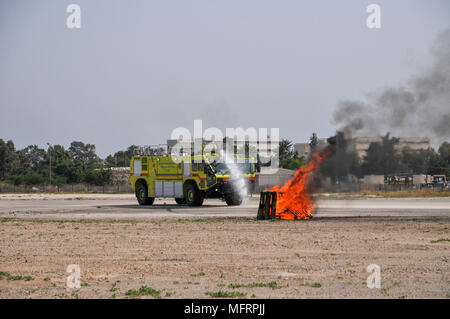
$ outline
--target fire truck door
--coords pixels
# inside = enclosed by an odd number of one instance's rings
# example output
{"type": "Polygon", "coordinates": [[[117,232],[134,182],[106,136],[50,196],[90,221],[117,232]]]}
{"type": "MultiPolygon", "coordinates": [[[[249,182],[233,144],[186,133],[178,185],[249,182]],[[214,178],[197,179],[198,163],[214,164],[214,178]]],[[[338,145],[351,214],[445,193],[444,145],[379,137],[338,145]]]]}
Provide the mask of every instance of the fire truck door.
{"type": "Polygon", "coordinates": [[[191,176],[190,167],[191,165],[190,161],[185,161],[183,165],[183,176],[185,177],[187,177],[191,176]]]}

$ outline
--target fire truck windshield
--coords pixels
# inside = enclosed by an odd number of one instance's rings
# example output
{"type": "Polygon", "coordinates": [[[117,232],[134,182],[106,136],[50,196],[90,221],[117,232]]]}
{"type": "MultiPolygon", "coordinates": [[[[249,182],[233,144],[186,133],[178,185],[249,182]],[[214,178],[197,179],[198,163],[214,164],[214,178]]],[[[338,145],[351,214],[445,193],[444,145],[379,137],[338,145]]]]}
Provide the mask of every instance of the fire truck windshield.
{"type": "MultiPolygon", "coordinates": [[[[214,171],[217,175],[229,175],[230,173],[230,169],[227,165],[226,163],[219,163],[215,162],[211,164],[211,165],[214,171]]],[[[252,174],[254,171],[254,167],[252,163],[235,163],[235,164],[243,174],[252,174]]]]}

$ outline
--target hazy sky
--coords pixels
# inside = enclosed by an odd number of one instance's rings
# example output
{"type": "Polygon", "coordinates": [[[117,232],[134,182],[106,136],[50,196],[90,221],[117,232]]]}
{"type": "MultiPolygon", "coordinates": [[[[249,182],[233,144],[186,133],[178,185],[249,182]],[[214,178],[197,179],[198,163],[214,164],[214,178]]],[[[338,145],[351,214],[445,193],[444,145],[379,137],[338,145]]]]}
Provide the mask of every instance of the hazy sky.
{"type": "Polygon", "coordinates": [[[331,124],[332,112],[341,99],[357,99],[374,90],[399,83],[428,65],[430,59],[429,48],[437,34],[450,26],[450,0],[363,1],[235,0],[86,1],[76,0],[32,1],[0,0],[0,138],[14,140],[18,149],[33,143],[43,147],[47,142],[68,146],[71,141],[78,140],[97,145],[98,155],[104,156],[133,144],[142,145],[164,143],[174,128],[181,126],[193,130],[194,119],[202,119],[205,127],[279,127],[281,136],[299,142],[307,141],[313,131],[321,137],[332,135],[336,128],[331,124]],[[381,29],[368,29],[366,25],[366,6],[374,2],[381,6],[381,29]],[[81,29],[67,29],[66,24],[66,8],[71,2],[81,6],[81,29]]]}

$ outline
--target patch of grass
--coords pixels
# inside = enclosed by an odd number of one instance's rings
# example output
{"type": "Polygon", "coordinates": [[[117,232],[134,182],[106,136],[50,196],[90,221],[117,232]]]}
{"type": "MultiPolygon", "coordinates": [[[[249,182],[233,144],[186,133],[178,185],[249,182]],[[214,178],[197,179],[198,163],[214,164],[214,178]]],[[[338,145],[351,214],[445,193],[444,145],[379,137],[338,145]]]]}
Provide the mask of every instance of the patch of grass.
{"type": "Polygon", "coordinates": [[[179,284],[179,281],[173,281],[173,283],[174,285],[179,284]]]}
{"type": "Polygon", "coordinates": [[[205,276],[205,274],[202,270],[202,272],[200,272],[196,274],[191,274],[192,277],[203,276],[205,276]]]}
{"type": "Polygon", "coordinates": [[[87,283],[81,283],[80,286],[85,287],[89,286],[89,284],[87,283]]]}
{"type": "Polygon", "coordinates": [[[185,218],[181,219],[182,218],[178,219],[178,222],[181,223],[193,223],[202,222],[206,222],[207,220],[203,218],[185,218]]]}
{"type": "Polygon", "coordinates": [[[160,290],[156,290],[151,287],[144,285],[145,286],[141,286],[138,290],[128,290],[125,294],[125,295],[133,297],[137,297],[145,295],[150,295],[157,299],[161,298],[160,294],[161,292],[160,290]]]}
{"type": "Polygon", "coordinates": [[[15,275],[17,276],[12,275],[8,272],[0,272],[0,280],[4,278],[2,277],[6,277],[7,280],[19,280],[30,281],[35,279],[31,276],[27,276],[15,275]]]}
{"type": "Polygon", "coordinates": [[[223,291],[218,291],[216,292],[205,292],[205,295],[208,295],[214,298],[244,298],[248,295],[245,293],[235,291],[231,292],[223,291]]]}
{"type": "Polygon", "coordinates": [[[117,283],[118,282],[114,282],[112,285],[111,289],[109,290],[112,292],[114,292],[118,290],[119,288],[116,287],[117,283]]]}
{"type": "Polygon", "coordinates": [[[380,292],[385,296],[389,296],[388,288],[381,288],[380,292]]]}
{"type": "Polygon", "coordinates": [[[393,286],[397,286],[400,285],[400,282],[395,281],[391,284],[393,284],[393,286]]]}
{"type": "Polygon", "coordinates": [[[446,242],[450,242],[450,239],[448,238],[441,238],[439,239],[430,241],[430,243],[446,242]]]}
{"type": "Polygon", "coordinates": [[[35,292],[36,292],[36,289],[32,289],[28,291],[27,290],[26,295],[30,295],[35,292]]]}
{"type": "Polygon", "coordinates": [[[306,287],[310,287],[319,288],[323,286],[321,284],[316,282],[317,283],[311,283],[313,284],[306,282],[299,285],[306,287]]]}
{"type": "Polygon", "coordinates": [[[45,281],[49,281],[52,280],[48,277],[45,277],[44,280],[45,281]]]}
{"type": "Polygon", "coordinates": [[[274,289],[279,289],[283,287],[281,286],[280,286],[274,281],[270,282],[264,283],[259,283],[241,284],[230,284],[229,283],[228,288],[232,289],[244,287],[245,288],[265,287],[268,287],[274,289]]]}

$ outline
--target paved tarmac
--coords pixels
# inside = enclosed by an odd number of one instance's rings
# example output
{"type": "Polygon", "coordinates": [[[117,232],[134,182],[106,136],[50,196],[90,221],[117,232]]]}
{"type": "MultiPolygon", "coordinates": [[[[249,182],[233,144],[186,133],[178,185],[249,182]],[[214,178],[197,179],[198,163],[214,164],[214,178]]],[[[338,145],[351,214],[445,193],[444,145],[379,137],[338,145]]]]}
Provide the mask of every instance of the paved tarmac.
{"type": "MultiPolygon", "coordinates": [[[[216,199],[206,199],[202,207],[190,207],[177,205],[173,199],[157,199],[153,206],[139,206],[132,195],[84,194],[44,195],[0,195],[0,218],[10,217],[21,218],[81,219],[136,219],[159,218],[182,218],[193,217],[197,218],[216,217],[233,217],[256,218],[259,201],[259,196],[251,198],[244,205],[228,207],[224,201],[216,199]]],[[[316,209],[313,215],[314,218],[358,217],[431,218],[441,217],[450,218],[450,198],[371,198],[369,199],[322,199],[316,201],[316,209]]]]}

